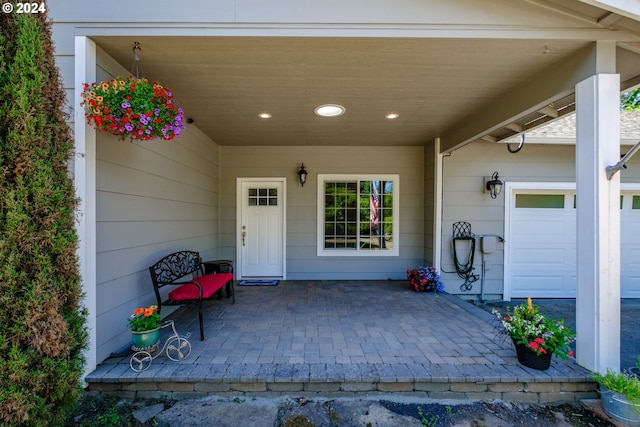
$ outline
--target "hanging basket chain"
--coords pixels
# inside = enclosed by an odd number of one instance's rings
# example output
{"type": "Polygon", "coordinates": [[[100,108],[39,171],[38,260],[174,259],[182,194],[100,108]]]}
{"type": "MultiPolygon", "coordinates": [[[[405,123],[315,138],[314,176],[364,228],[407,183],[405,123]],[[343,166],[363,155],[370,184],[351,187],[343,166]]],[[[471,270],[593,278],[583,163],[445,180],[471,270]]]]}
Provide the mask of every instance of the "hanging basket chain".
{"type": "Polygon", "coordinates": [[[137,51],[141,51],[140,43],[138,42],[134,42],[134,45],[132,49],[133,53],[134,61],[132,66],[131,73],[133,75],[138,79],[140,79],[144,74],[141,63],[140,56],[139,56],[137,51]]]}

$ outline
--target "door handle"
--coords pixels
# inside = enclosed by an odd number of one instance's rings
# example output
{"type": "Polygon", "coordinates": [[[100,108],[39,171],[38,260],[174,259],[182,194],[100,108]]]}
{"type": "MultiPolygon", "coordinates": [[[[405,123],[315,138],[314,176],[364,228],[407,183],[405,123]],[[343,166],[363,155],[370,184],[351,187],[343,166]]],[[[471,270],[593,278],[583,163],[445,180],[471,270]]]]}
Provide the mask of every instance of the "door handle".
{"type": "Polygon", "coordinates": [[[242,235],[242,246],[245,246],[246,230],[246,226],[243,225],[242,230],[243,228],[242,235]]]}

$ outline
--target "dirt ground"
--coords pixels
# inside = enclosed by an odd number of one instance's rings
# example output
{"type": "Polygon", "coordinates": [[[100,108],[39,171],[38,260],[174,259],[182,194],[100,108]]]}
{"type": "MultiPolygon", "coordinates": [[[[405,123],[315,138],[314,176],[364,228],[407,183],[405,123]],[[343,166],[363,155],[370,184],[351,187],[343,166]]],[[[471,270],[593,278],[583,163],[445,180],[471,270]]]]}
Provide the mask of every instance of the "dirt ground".
{"type": "Polygon", "coordinates": [[[504,402],[477,402],[466,405],[457,405],[451,406],[438,404],[420,405],[415,404],[407,405],[402,405],[381,401],[383,405],[394,412],[410,415],[421,421],[424,426],[452,426],[456,425],[487,426],[511,426],[544,427],[554,426],[605,427],[613,425],[594,412],[580,405],[566,404],[551,406],[545,406],[518,404],[508,404],[504,402]]]}
{"type": "MultiPolygon", "coordinates": [[[[443,427],[447,426],[470,427],[505,427],[512,426],[535,427],[605,427],[615,426],[597,414],[598,410],[590,409],[580,404],[565,404],[545,406],[494,401],[480,401],[467,403],[445,404],[428,402],[422,403],[414,401],[408,403],[401,400],[387,400],[381,399],[369,402],[373,404],[379,404],[391,413],[414,418],[417,426],[428,427],[443,427]]],[[[142,422],[134,416],[136,410],[155,405],[168,411],[176,402],[172,401],[150,400],[133,401],[112,396],[103,396],[83,399],[77,410],[68,420],[66,426],[121,426],[144,427],[161,425],[153,418],[142,422]]],[[[344,419],[333,415],[339,406],[339,400],[301,398],[297,397],[284,400],[274,400],[274,405],[278,405],[278,416],[272,427],[326,427],[359,425],[352,418],[344,419]],[[323,414],[304,415],[303,407],[313,407],[315,412],[326,412],[323,414]]],[[[365,427],[380,425],[400,425],[374,421],[361,425],[365,427]]],[[[240,406],[249,398],[238,398],[225,401],[236,403],[240,406]]],[[[207,422],[201,425],[212,425],[207,422]]]]}

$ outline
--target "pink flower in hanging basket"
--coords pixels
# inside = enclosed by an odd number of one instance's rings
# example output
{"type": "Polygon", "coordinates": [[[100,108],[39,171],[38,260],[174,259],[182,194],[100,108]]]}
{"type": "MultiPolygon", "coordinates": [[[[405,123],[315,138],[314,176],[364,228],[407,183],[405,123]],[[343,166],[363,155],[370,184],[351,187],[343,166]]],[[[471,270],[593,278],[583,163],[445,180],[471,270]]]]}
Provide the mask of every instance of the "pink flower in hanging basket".
{"type": "Polygon", "coordinates": [[[151,83],[147,79],[130,76],[126,78],[118,77],[107,82],[98,82],[84,85],[82,96],[83,100],[81,104],[85,110],[85,115],[88,124],[93,124],[97,129],[111,133],[124,140],[128,137],[132,140],[148,140],[159,138],[170,140],[179,136],[184,127],[184,117],[182,109],[178,108],[171,91],[155,82],[151,83]]]}

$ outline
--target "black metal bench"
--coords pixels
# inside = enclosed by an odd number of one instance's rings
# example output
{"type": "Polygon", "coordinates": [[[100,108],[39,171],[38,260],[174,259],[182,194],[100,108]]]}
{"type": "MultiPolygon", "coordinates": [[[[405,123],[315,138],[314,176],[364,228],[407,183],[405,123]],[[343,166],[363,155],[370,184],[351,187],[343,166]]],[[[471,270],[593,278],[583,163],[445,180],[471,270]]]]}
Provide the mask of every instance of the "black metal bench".
{"type": "Polygon", "coordinates": [[[159,314],[162,306],[181,305],[193,303],[198,305],[200,332],[200,340],[204,340],[202,305],[203,301],[215,298],[222,299],[222,288],[226,287],[227,298],[231,297],[233,305],[235,301],[233,272],[212,274],[204,274],[202,259],[197,251],[179,251],[164,257],[149,268],[156,296],[159,314]],[[168,285],[177,287],[170,291],[166,300],[162,301],[159,289],[168,285]]]}

